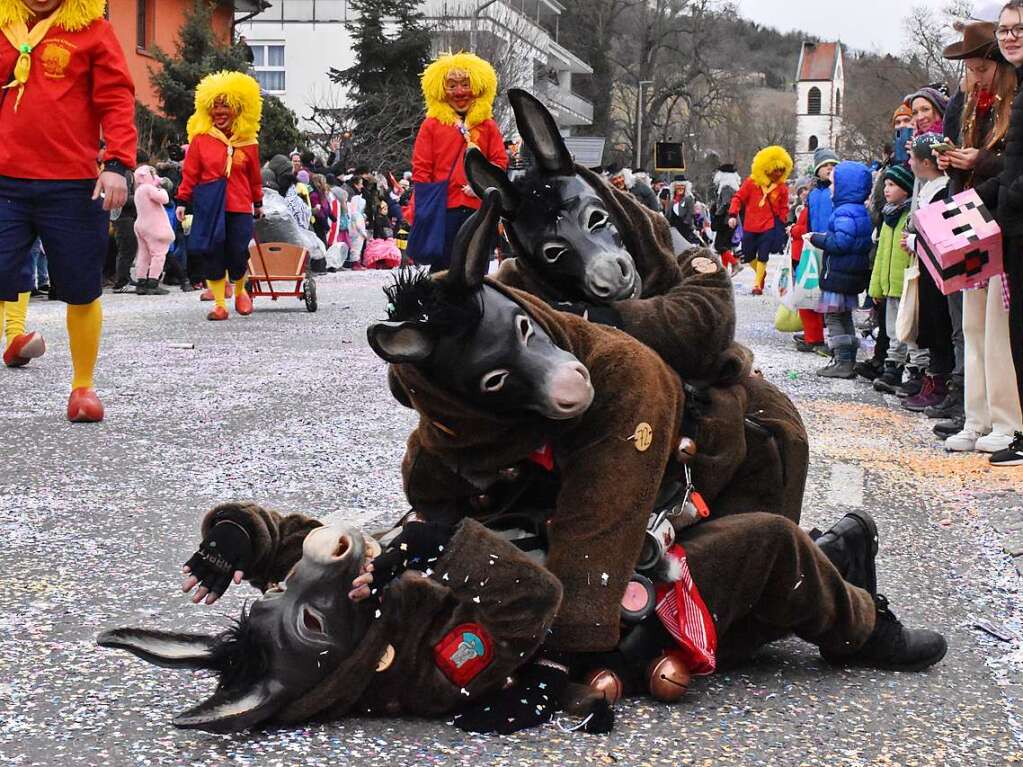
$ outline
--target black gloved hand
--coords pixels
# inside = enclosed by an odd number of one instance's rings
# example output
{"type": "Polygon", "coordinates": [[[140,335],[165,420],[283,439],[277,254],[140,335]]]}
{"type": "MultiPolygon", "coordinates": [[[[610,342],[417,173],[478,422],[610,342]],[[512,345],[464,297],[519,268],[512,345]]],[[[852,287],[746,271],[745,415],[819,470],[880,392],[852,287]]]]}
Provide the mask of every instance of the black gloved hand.
{"type": "Polygon", "coordinates": [[[465,732],[508,734],[549,722],[557,711],[561,710],[561,700],[569,681],[568,670],[561,666],[538,662],[524,667],[519,671],[513,684],[470,706],[454,717],[454,725],[465,732]]]}
{"type": "Polygon", "coordinates": [[[430,569],[441,556],[454,531],[452,526],[439,523],[411,521],[407,523],[401,532],[386,549],[372,561],[374,588],[380,589],[409,569],[414,569],[424,572],[430,569]]]}
{"type": "Polygon", "coordinates": [[[234,522],[223,521],[215,524],[201,544],[199,548],[185,564],[190,574],[199,581],[200,588],[205,588],[210,593],[218,596],[224,593],[230,585],[234,571],[244,571],[252,555],[252,545],[249,535],[242,526],[234,522]]]}

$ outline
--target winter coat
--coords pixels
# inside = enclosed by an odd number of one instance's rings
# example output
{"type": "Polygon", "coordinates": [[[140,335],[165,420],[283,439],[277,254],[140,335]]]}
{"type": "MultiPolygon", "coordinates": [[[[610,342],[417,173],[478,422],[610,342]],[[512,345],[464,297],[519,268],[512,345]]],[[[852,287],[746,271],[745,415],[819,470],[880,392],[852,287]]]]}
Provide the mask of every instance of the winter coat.
{"type": "Polygon", "coordinates": [[[715,183],[717,187],[717,196],[711,208],[711,226],[715,234],[714,247],[718,253],[723,253],[732,249],[732,239],[735,233],[734,229],[728,226],[729,210],[733,198],[741,185],[741,180],[737,174],[718,172],[715,176],[715,183]]]}
{"type": "MultiPolygon", "coordinates": [[[[409,571],[388,586],[379,614],[352,654],[316,686],[286,706],[274,719],[282,723],[301,722],[314,716],[339,717],[353,711],[393,715],[437,716],[449,713],[502,688],[507,678],[541,646],[561,599],[561,586],[551,573],[527,557],[514,546],[472,520],[462,521],[429,575],[409,571]],[[466,670],[464,679],[442,663],[443,649],[449,640],[472,626],[490,659],[466,670]],[[377,664],[389,644],[394,651],[392,663],[386,670],[377,672],[377,664]]],[[[282,580],[302,555],[302,544],[308,533],[322,525],[318,520],[299,514],[284,516],[252,504],[240,504],[228,511],[214,509],[203,522],[204,537],[215,522],[230,520],[242,525],[253,543],[253,566],[246,568],[246,578],[260,590],[282,580]]]]}
{"type": "Polygon", "coordinates": [[[822,233],[826,230],[834,208],[831,189],[831,182],[818,179],[808,197],[807,204],[809,211],[808,223],[810,232],[822,233]]]}
{"type": "Polygon", "coordinates": [[[657,196],[649,185],[641,181],[636,181],[631,189],[632,194],[651,210],[658,212],[662,212],[662,208],[657,196]]]}
{"type": "MultiPolygon", "coordinates": [[[[730,280],[711,251],[696,249],[676,258],[666,218],[648,210],[592,172],[577,166],[576,171],[598,192],[613,218],[642,279],[642,297],[618,302],[602,309],[612,315],[612,324],[652,348],[686,382],[703,388],[709,401],[698,404],[699,414],[686,435],[698,442],[698,453],[691,465],[694,480],[715,517],[759,509],[779,513],[797,522],[800,516],[808,463],[808,441],[798,410],[782,392],[752,372],[752,352],[734,341],[735,323],[734,292],[730,280]],[[747,428],[747,417],[766,427],[767,434],[747,428]]],[[[560,290],[519,257],[504,260],[496,276],[498,282],[522,289],[551,303],[566,300],[560,290]]]]}
{"type": "MultiPolygon", "coordinates": [[[[949,177],[949,195],[953,196],[967,189],[985,187],[1000,175],[1004,167],[1003,158],[1005,146],[1004,139],[990,149],[979,147],[977,161],[972,171],[967,171],[951,168],[946,171],[949,177]]],[[[995,116],[994,107],[985,115],[977,114],[978,128],[978,135],[984,137],[991,129],[995,116]]],[[[997,205],[997,200],[993,200],[989,207],[993,210],[997,205]]],[[[960,143],[956,136],[956,144],[960,143]]]]}
{"type": "Polygon", "coordinates": [[[909,264],[911,256],[901,245],[903,232],[909,219],[909,204],[893,225],[886,222],[882,225],[868,291],[871,298],[880,299],[891,297],[898,298],[902,296],[904,271],[909,264]]]}
{"type": "Polygon", "coordinates": [[[695,199],[692,195],[686,194],[679,200],[671,199],[667,212],[668,223],[687,239],[694,239],[695,207],[695,199]]]}
{"type": "Polygon", "coordinates": [[[790,231],[792,261],[797,264],[801,259],[804,243],[803,236],[811,231],[809,224],[809,205],[804,205],[801,209],[790,231]]]}
{"type": "Polygon", "coordinates": [[[861,163],[846,161],[836,166],[833,179],[834,187],[833,203],[835,207],[825,233],[816,233],[812,238],[812,244],[823,252],[822,272],[820,286],[823,291],[845,294],[858,294],[868,286],[871,271],[869,254],[872,246],[872,236],[873,227],[865,202],[871,192],[872,178],[870,170],[861,163]]]}

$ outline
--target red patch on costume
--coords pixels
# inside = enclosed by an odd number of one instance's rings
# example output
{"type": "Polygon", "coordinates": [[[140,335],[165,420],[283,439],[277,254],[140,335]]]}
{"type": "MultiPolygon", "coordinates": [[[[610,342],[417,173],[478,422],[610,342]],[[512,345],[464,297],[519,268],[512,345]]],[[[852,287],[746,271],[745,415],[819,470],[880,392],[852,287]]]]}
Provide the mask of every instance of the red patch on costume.
{"type": "Polygon", "coordinates": [[[493,658],[493,640],[485,629],[478,623],[466,623],[458,626],[447,634],[442,639],[434,648],[434,655],[436,664],[450,681],[460,687],[464,687],[490,664],[493,658]]]}
{"type": "Polygon", "coordinates": [[[554,460],[553,451],[550,443],[545,443],[542,447],[532,452],[528,457],[529,460],[548,471],[553,471],[554,467],[554,460]]]}

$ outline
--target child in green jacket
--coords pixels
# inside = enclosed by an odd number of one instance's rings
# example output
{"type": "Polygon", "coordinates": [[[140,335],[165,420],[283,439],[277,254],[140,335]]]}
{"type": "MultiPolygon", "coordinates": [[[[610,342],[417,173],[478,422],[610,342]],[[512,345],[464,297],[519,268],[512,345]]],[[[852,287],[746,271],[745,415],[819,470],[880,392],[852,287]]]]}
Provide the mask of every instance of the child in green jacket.
{"type": "Polygon", "coordinates": [[[913,173],[904,165],[893,165],[886,170],[884,176],[884,195],[886,202],[868,293],[874,300],[886,302],[885,315],[890,344],[883,372],[874,382],[874,389],[880,392],[894,394],[901,383],[905,366],[922,370],[928,365],[928,351],[918,347],[915,342],[899,342],[896,332],[896,323],[902,294],[904,272],[911,260],[911,255],[902,246],[903,231],[909,219],[914,181],[913,173]]]}

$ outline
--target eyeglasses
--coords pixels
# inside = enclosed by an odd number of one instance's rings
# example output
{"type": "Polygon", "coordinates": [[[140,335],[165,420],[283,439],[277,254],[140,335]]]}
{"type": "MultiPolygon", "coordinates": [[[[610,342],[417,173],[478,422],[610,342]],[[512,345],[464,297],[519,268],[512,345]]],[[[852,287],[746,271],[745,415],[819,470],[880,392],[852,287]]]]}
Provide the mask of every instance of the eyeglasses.
{"type": "Polygon", "coordinates": [[[995,29],[995,38],[1002,41],[1012,38],[1013,40],[1017,40],[1023,37],[1023,24],[1010,27],[1006,27],[1000,26],[995,29]]]}

